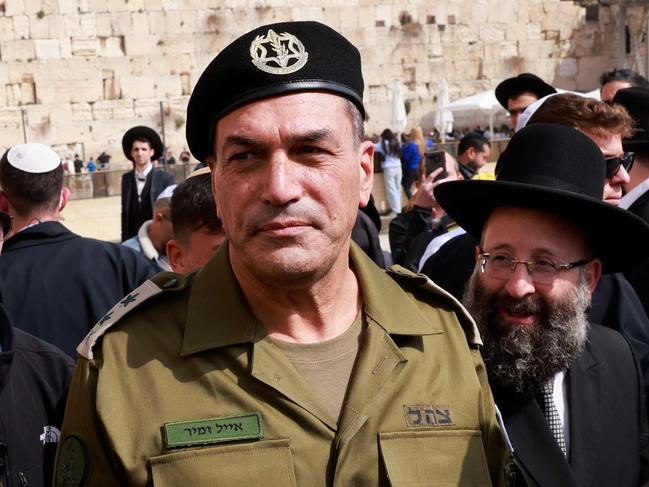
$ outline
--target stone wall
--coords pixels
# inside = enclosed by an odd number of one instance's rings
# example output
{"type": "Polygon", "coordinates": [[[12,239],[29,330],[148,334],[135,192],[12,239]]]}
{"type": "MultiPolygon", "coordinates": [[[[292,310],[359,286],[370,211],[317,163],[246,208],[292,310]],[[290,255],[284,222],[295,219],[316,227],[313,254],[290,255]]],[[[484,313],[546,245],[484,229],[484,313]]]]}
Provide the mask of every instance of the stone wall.
{"type": "MultiPolygon", "coordinates": [[[[441,0],[437,1],[397,0],[328,0],[323,4],[310,0],[109,0],[0,0],[0,150],[23,140],[23,118],[27,141],[42,141],[53,145],[62,153],[80,151],[88,158],[107,150],[116,162],[125,161],[120,144],[123,131],[138,123],[161,129],[161,104],[167,143],[178,153],[184,145],[185,109],[189,93],[204,67],[222,47],[245,31],[260,24],[292,19],[322,21],[341,31],[362,50],[370,133],[378,132],[390,123],[390,86],[395,78],[403,80],[409,112],[409,124],[431,127],[439,81],[446,78],[452,99],[494,87],[501,79],[522,71],[532,71],[563,88],[586,90],[596,88],[599,73],[617,64],[616,7],[600,7],[597,20],[586,21],[586,9],[568,0],[441,0]]],[[[638,23],[641,8],[629,8],[630,21],[638,23]]]]}

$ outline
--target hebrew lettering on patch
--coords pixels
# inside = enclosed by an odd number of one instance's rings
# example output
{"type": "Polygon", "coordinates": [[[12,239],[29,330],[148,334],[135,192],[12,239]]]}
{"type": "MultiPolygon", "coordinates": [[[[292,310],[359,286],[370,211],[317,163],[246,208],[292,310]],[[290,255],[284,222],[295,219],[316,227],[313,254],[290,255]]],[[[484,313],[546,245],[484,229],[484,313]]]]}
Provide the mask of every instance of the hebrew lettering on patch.
{"type": "Polygon", "coordinates": [[[403,406],[406,424],[409,427],[430,427],[449,426],[454,425],[450,408],[442,406],[412,404],[403,406]]]}

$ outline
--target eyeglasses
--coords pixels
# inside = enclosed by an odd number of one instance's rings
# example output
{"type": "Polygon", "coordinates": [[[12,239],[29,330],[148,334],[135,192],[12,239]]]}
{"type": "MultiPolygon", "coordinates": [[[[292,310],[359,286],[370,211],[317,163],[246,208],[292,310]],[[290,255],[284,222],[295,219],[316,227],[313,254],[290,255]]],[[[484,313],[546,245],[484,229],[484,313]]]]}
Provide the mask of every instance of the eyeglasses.
{"type": "Polygon", "coordinates": [[[7,213],[0,211],[0,224],[2,235],[0,235],[0,241],[4,241],[9,235],[12,227],[12,223],[13,217],[7,213]]]}
{"type": "Polygon", "coordinates": [[[605,158],[606,164],[606,178],[610,179],[614,177],[622,166],[627,172],[631,170],[635,159],[635,153],[631,152],[626,152],[620,157],[617,156],[605,158]]]}
{"type": "Polygon", "coordinates": [[[530,261],[519,260],[505,254],[493,254],[486,252],[481,252],[478,256],[481,272],[490,277],[498,279],[509,279],[514,272],[518,264],[524,264],[533,282],[540,284],[551,284],[557,278],[558,274],[591,262],[585,259],[565,264],[559,264],[549,259],[542,259],[530,261]]]}

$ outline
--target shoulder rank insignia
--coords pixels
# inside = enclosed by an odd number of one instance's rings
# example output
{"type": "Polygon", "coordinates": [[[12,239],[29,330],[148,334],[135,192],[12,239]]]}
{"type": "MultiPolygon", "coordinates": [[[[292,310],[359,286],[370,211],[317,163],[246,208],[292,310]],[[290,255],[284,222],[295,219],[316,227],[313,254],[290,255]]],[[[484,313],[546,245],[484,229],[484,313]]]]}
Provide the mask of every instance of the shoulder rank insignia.
{"type": "Polygon", "coordinates": [[[154,296],[163,292],[161,288],[151,281],[147,279],[143,284],[126,296],[116,304],[104,316],[90,331],[77,348],[77,352],[83,357],[90,360],[94,358],[92,348],[100,337],[113,325],[119,321],[122,317],[145,301],[154,296]]]}

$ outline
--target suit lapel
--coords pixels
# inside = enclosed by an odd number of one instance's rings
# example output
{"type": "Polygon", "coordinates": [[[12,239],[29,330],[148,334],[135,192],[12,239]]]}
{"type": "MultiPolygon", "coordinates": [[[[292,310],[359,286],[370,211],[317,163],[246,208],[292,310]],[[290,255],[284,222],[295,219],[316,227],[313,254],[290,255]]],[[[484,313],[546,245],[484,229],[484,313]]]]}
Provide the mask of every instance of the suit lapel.
{"type": "Polygon", "coordinates": [[[578,486],[577,480],[561,450],[549,429],[540,407],[532,396],[515,396],[509,391],[494,386],[494,395],[498,406],[501,412],[515,455],[526,470],[539,486],[558,487],[574,487],[578,486]]]}
{"type": "Polygon", "coordinates": [[[595,467],[599,461],[605,461],[598,458],[598,441],[602,439],[600,428],[601,421],[608,420],[601,417],[600,403],[601,399],[599,388],[600,382],[598,378],[599,363],[588,344],[582,353],[571,367],[568,391],[570,427],[570,463],[581,485],[589,485],[594,483],[595,467]]]}

